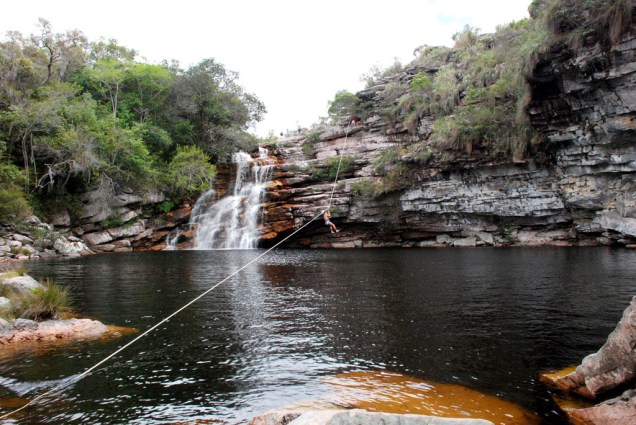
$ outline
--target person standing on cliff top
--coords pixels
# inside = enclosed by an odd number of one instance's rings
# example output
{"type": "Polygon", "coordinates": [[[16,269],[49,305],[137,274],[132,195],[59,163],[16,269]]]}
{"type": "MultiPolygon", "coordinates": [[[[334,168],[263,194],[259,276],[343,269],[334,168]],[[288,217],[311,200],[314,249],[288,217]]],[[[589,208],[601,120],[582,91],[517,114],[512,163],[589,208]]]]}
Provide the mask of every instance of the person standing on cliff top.
{"type": "Polygon", "coordinates": [[[331,217],[329,210],[326,210],[323,216],[323,218],[325,222],[326,225],[330,227],[331,233],[336,233],[341,231],[336,228],[335,224],[330,221],[330,215],[331,217]]]}

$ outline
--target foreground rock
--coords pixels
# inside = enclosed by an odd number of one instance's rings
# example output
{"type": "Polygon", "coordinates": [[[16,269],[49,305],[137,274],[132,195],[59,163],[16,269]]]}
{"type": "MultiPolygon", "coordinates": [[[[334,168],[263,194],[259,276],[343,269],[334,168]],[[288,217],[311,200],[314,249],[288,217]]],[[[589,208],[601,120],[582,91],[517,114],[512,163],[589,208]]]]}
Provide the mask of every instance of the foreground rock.
{"type": "Polygon", "coordinates": [[[615,425],[636,424],[636,390],[632,389],[625,392],[620,396],[606,401],[592,407],[579,409],[575,409],[570,412],[570,416],[575,424],[608,425],[615,425]]]}
{"type": "Polygon", "coordinates": [[[563,376],[552,376],[546,375],[546,379],[558,388],[567,392],[573,392],[588,398],[595,399],[601,394],[624,384],[636,377],[636,297],[634,297],[630,305],[624,312],[622,318],[615,329],[609,336],[606,342],[597,353],[592,354],[583,359],[582,363],[573,371],[563,376]]]}
{"type": "Polygon", "coordinates": [[[562,409],[571,419],[575,424],[596,425],[623,425],[636,423],[636,390],[634,386],[636,375],[636,297],[634,297],[629,307],[625,310],[621,319],[614,331],[610,334],[606,342],[597,353],[592,354],[583,359],[582,363],[574,369],[570,368],[560,372],[542,374],[541,379],[545,382],[564,392],[575,394],[597,401],[601,400],[610,391],[631,386],[618,397],[612,398],[590,407],[572,407],[555,399],[562,409]]]}
{"type": "Polygon", "coordinates": [[[349,410],[318,410],[274,411],[255,418],[250,421],[248,425],[494,425],[493,422],[480,419],[464,419],[442,418],[423,415],[407,414],[397,414],[370,412],[359,409],[349,410]]]}
{"type": "Polygon", "coordinates": [[[67,320],[52,320],[41,322],[23,319],[18,319],[12,322],[0,319],[0,347],[12,344],[28,342],[33,342],[62,340],[70,340],[101,337],[108,332],[108,327],[99,321],[88,319],[78,319],[74,318],[67,320]]]}

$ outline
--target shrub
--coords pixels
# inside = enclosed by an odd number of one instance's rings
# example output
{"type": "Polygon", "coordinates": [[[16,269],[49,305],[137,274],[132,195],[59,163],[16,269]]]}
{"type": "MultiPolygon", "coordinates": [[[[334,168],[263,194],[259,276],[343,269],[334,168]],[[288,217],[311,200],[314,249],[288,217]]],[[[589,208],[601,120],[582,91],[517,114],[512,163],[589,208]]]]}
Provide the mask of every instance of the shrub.
{"type": "Polygon", "coordinates": [[[398,81],[393,81],[385,85],[384,90],[379,93],[380,100],[379,105],[380,113],[389,127],[394,128],[398,119],[398,114],[400,109],[399,105],[399,101],[402,96],[403,95],[408,92],[408,87],[398,81]]]}
{"type": "Polygon", "coordinates": [[[305,140],[305,142],[301,145],[301,149],[303,153],[306,157],[313,158],[315,154],[315,150],[313,145],[309,140],[305,140]]]}
{"type": "Polygon", "coordinates": [[[327,174],[328,172],[326,168],[317,167],[315,166],[311,166],[308,170],[310,177],[311,180],[320,181],[327,180],[327,174]]]}
{"type": "Polygon", "coordinates": [[[305,139],[305,140],[301,146],[301,150],[306,157],[313,158],[315,154],[314,144],[318,143],[321,141],[319,132],[311,132],[305,139]]]}
{"type": "Polygon", "coordinates": [[[321,141],[320,136],[321,135],[317,132],[313,132],[309,134],[306,139],[307,141],[313,144],[319,143],[321,141]]]}
{"type": "Polygon", "coordinates": [[[380,175],[385,175],[395,166],[399,163],[400,159],[404,153],[403,148],[399,147],[393,147],[385,150],[380,153],[373,161],[373,169],[375,174],[380,175]]]}
{"type": "Polygon", "coordinates": [[[355,158],[352,156],[337,156],[335,157],[331,157],[327,159],[327,166],[328,164],[327,173],[327,179],[334,180],[337,176],[337,175],[341,177],[345,174],[350,172],[353,168],[355,163],[355,158]]]}
{"type": "Polygon", "coordinates": [[[173,193],[180,196],[192,196],[208,190],[211,186],[212,182],[216,175],[216,167],[210,163],[210,157],[199,148],[195,146],[177,147],[177,152],[168,166],[167,181],[171,188],[173,193]]]}
{"type": "Polygon", "coordinates": [[[0,220],[7,220],[12,218],[23,219],[31,214],[31,209],[22,191],[18,189],[0,189],[0,220]]]}
{"type": "Polygon", "coordinates": [[[21,219],[31,214],[31,208],[22,189],[27,182],[25,174],[12,164],[8,163],[0,163],[0,220],[7,220],[13,218],[21,219]]]}
{"type": "Polygon", "coordinates": [[[434,102],[432,108],[435,112],[439,112],[447,114],[450,113],[459,102],[461,87],[460,82],[457,77],[457,72],[452,64],[446,66],[437,73],[433,80],[433,87],[432,89],[434,102]]]}
{"type": "Polygon", "coordinates": [[[407,148],[407,153],[405,156],[407,161],[418,163],[423,165],[427,163],[433,155],[433,151],[424,143],[415,143],[407,148]]]}
{"type": "Polygon", "coordinates": [[[161,203],[156,206],[157,210],[162,213],[166,213],[172,210],[179,202],[175,200],[169,200],[161,203]]]}
{"type": "Polygon", "coordinates": [[[432,46],[424,45],[415,49],[414,54],[417,56],[411,65],[418,65],[430,68],[437,68],[441,65],[447,63],[451,52],[451,48],[444,46],[432,46]]]}
{"type": "Polygon", "coordinates": [[[400,163],[389,171],[382,181],[382,188],[381,195],[395,191],[400,190],[413,184],[414,171],[411,167],[404,163],[400,163]]]}
{"type": "Polygon", "coordinates": [[[32,230],[32,236],[34,241],[33,245],[37,248],[41,249],[50,248],[58,236],[57,232],[51,228],[41,228],[39,227],[32,230]]]}
{"type": "Polygon", "coordinates": [[[382,193],[382,183],[369,180],[362,180],[351,185],[351,191],[354,196],[359,196],[365,199],[374,199],[382,193]]]}
{"type": "Polygon", "coordinates": [[[7,271],[1,274],[0,275],[0,282],[4,279],[20,276],[25,276],[28,272],[28,268],[24,265],[18,265],[7,271]]]}
{"type": "Polygon", "coordinates": [[[420,72],[414,76],[410,83],[410,88],[412,91],[427,90],[432,87],[432,79],[426,72],[420,72]]]}
{"type": "Polygon", "coordinates": [[[115,215],[99,223],[100,228],[105,229],[109,228],[118,227],[124,224],[122,217],[119,215],[115,215]]]}
{"type": "Polygon", "coordinates": [[[342,177],[343,175],[352,171],[355,164],[355,158],[351,156],[333,157],[327,158],[326,163],[326,167],[313,166],[309,168],[309,173],[312,179],[318,181],[335,180],[336,176],[342,177]],[[338,171],[338,166],[340,163],[340,168],[338,171]]]}

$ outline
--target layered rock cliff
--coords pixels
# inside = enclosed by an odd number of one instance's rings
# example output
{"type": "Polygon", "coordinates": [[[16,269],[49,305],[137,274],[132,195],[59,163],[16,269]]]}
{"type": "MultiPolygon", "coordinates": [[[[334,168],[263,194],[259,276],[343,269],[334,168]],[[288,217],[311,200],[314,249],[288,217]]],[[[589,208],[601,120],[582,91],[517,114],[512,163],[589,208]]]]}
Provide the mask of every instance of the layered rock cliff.
{"type": "MultiPolygon", "coordinates": [[[[351,126],[348,119],[315,132],[286,137],[267,148],[278,159],[266,192],[261,233],[261,245],[271,245],[309,222],[308,226],[288,240],[287,245],[317,248],[485,246],[571,246],[608,245],[636,246],[636,35],[633,31],[610,48],[592,45],[575,50],[560,46],[541,58],[529,79],[532,98],[527,111],[533,127],[542,135],[543,141],[533,156],[507,160],[495,159],[482,149],[466,150],[449,157],[429,139],[436,116],[423,116],[414,132],[383,119],[380,112],[383,93],[396,81],[408,84],[418,73],[435,74],[436,68],[421,65],[384,79],[357,95],[371,110],[365,118],[351,126]],[[407,166],[399,170],[400,184],[392,185],[385,168],[399,166],[384,160],[384,173],[378,169],[388,152],[404,152],[397,162],[407,166]],[[344,231],[331,235],[319,215],[330,205],[334,222],[344,231]],[[343,159],[336,182],[335,173],[339,159],[343,159]]],[[[95,252],[164,249],[169,232],[188,221],[191,207],[186,205],[167,213],[161,213],[162,194],[139,196],[123,189],[105,203],[99,193],[85,194],[79,224],[62,215],[54,223],[61,228],[69,227],[95,252]]],[[[222,194],[231,178],[221,171],[216,193],[222,194]]],[[[184,228],[180,241],[185,248],[197,229],[184,228]]]]}
{"type": "MultiPolygon", "coordinates": [[[[553,51],[539,61],[530,80],[532,95],[529,111],[531,123],[545,138],[540,155],[515,161],[495,161],[477,151],[464,153],[451,161],[431,146],[424,161],[420,158],[417,167],[408,167],[408,186],[379,195],[370,195],[364,190],[381,180],[374,167],[381,153],[392,147],[419,144],[426,147],[434,116],[422,120],[414,136],[398,125],[390,128],[376,112],[352,128],[348,120],[320,131],[320,141],[305,134],[286,138],[270,148],[281,160],[267,191],[263,237],[265,244],[278,240],[312,219],[328,206],[333,188],[332,217],[343,232],[332,235],[319,218],[290,240],[292,245],[320,248],[395,246],[463,246],[556,245],[560,246],[619,245],[634,247],[636,240],[636,35],[631,33],[607,51],[596,45],[573,51],[565,47],[553,51]],[[334,189],[333,169],[340,155],[347,159],[334,189]]],[[[387,79],[357,95],[364,100],[378,103],[382,92],[392,80],[387,79]]],[[[407,81],[422,69],[412,69],[392,78],[407,81]]]]}

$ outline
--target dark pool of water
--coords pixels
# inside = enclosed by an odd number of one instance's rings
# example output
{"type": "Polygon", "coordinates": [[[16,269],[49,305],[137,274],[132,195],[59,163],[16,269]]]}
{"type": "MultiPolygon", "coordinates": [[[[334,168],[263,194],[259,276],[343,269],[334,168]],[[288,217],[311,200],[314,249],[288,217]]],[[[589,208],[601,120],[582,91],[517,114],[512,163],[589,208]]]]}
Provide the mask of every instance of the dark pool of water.
{"type": "MultiPolygon", "coordinates": [[[[14,416],[17,423],[158,423],[215,420],[241,423],[254,415],[285,404],[322,397],[327,390],[322,378],[353,370],[386,370],[438,382],[460,384],[519,404],[539,414],[546,425],[563,423],[551,403],[549,393],[537,378],[539,371],[572,365],[601,346],[636,292],[636,251],[605,249],[501,249],[276,251],[252,265],[95,372],[63,392],[55,402],[40,403],[14,416]]],[[[71,260],[42,261],[30,264],[30,275],[49,278],[71,288],[79,312],[110,324],[146,329],[258,255],[262,251],[179,251],[171,252],[100,255],[71,260]]],[[[80,373],[135,336],[112,340],[76,343],[42,353],[36,351],[0,361],[0,398],[37,395],[28,388],[80,373]]]]}

